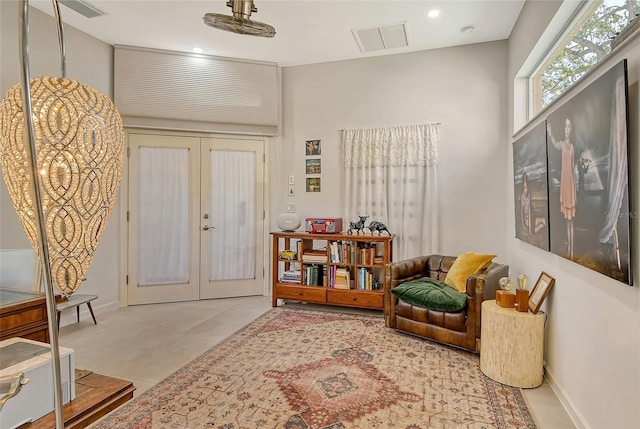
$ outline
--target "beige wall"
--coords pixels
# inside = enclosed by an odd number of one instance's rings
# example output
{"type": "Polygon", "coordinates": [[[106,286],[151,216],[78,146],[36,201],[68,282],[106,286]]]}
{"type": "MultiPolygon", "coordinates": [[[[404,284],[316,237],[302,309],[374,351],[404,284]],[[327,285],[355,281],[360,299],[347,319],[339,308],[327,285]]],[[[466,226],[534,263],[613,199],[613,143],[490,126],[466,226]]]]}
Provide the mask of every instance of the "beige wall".
{"type": "MultiPolygon", "coordinates": [[[[67,77],[81,81],[111,96],[113,47],[66,25],[65,34],[67,77]]],[[[120,204],[117,203],[86,276],[87,280],[81,286],[80,293],[92,293],[100,295],[94,306],[98,310],[105,307],[118,306],[119,277],[120,204]]],[[[60,61],[55,22],[51,17],[38,10],[30,8],[29,18],[30,34],[29,48],[31,76],[60,75],[60,61]]],[[[18,19],[19,8],[17,2],[1,0],[0,5],[1,15],[0,36],[0,94],[4,95],[9,88],[20,81],[20,68],[18,52],[18,19]]],[[[17,248],[29,248],[30,245],[15,212],[3,180],[0,189],[0,248],[6,249],[17,248]]],[[[63,315],[63,325],[76,318],[71,312],[63,315]]]]}
{"type": "MultiPolygon", "coordinates": [[[[515,239],[513,185],[508,189],[508,250],[512,273],[525,273],[535,281],[542,270],[556,278],[556,283],[542,308],[549,314],[546,326],[546,348],[545,353],[547,378],[579,428],[614,428],[619,429],[636,428],[640,419],[638,400],[640,396],[640,294],[638,286],[630,287],[579,265],[515,239]]],[[[509,151],[508,161],[511,184],[513,178],[512,154],[511,147],[513,128],[513,104],[523,103],[524,94],[514,91],[513,79],[558,9],[561,1],[527,1],[509,41],[509,142],[504,149],[509,151]]],[[[640,45],[636,39],[632,45],[615,54],[562,99],[551,106],[548,113],[623,58],[629,58],[629,84],[636,95],[631,101],[632,155],[629,163],[632,173],[631,190],[632,212],[637,214],[640,195],[638,144],[638,103],[637,90],[640,73],[640,45]]],[[[638,216],[631,221],[635,237],[633,244],[636,286],[639,278],[640,262],[638,251],[638,216]]]]}
{"type": "MultiPolygon", "coordinates": [[[[534,280],[543,269],[558,280],[542,309],[548,312],[546,357],[548,377],[580,428],[632,428],[640,419],[640,328],[640,293],[638,287],[629,287],[513,238],[514,231],[511,141],[513,132],[513,79],[558,7],[558,1],[528,1],[509,41],[358,60],[287,68],[283,70],[283,136],[275,141],[272,162],[272,214],[280,213],[287,202],[295,202],[300,216],[337,216],[342,212],[342,174],[339,151],[339,129],[364,128],[435,122],[442,122],[440,150],[441,252],[453,255],[466,250],[495,251],[503,262],[510,263],[512,275],[525,272],[534,280]],[[323,191],[319,194],[304,193],[304,140],[321,139],[323,143],[323,191]],[[290,174],[296,178],[296,195],[292,198],[286,197],[287,179],[290,174]]],[[[69,75],[110,94],[112,61],[111,47],[87,35],[67,29],[69,75]]],[[[99,306],[117,304],[120,226],[118,207],[112,216],[82,290],[100,294],[99,306]]],[[[4,0],[0,2],[0,93],[19,80],[17,60],[17,5],[4,0]]],[[[58,57],[52,21],[39,11],[32,10],[32,74],[56,73],[58,57]]],[[[28,246],[3,185],[0,189],[0,248],[28,246]]],[[[639,43],[625,53],[630,61],[630,80],[636,87],[640,76],[639,43]]],[[[638,105],[636,96],[633,113],[635,153],[629,165],[638,167],[638,105]]],[[[634,210],[637,214],[640,186],[636,167],[632,182],[634,210]]],[[[639,252],[635,252],[635,277],[639,279],[639,252]]],[[[640,230],[636,218],[634,233],[640,230]]]]}
{"type": "Polygon", "coordinates": [[[507,98],[506,75],[506,41],[313,65],[283,68],[283,132],[272,179],[276,189],[272,209],[274,215],[283,209],[287,202],[295,202],[301,218],[339,216],[343,213],[343,176],[340,147],[340,129],[371,128],[440,122],[438,181],[440,208],[440,253],[455,255],[464,251],[495,252],[501,261],[507,261],[505,225],[507,219],[505,195],[508,181],[506,143],[507,98]],[[304,188],[305,170],[304,141],[311,139],[322,139],[322,193],[306,193],[304,188]],[[290,174],[296,178],[296,195],[292,198],[286,196],[287,179],[290,174]]]}

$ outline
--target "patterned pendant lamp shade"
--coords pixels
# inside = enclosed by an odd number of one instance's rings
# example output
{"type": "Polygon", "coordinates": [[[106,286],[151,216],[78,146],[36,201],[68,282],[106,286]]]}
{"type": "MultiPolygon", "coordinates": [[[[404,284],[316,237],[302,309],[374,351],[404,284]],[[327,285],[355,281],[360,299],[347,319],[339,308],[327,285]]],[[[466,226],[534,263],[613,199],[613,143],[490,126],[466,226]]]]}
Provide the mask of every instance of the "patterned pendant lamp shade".
{"type": "MultiPolygon", "coordinates": [[[[124,134],[121,117],[108,97],[88,86],[74,80],[58,77],[31,78],[31,95],[38,170],[52,280],[56,287],[66,297],[76,291],[85,275],[116,199],[120,184],[124,151],[124,134]]],[[[24,117],[21,85],[17,84],[8,91],[0,105],[0,163],[4,179],[16,210],[33,248],[38,252],[38,239],[39,231],[34,211],[36,207],[30,191],[31,170],[26,153],[29,148],[23,133],[24,117]]]]}

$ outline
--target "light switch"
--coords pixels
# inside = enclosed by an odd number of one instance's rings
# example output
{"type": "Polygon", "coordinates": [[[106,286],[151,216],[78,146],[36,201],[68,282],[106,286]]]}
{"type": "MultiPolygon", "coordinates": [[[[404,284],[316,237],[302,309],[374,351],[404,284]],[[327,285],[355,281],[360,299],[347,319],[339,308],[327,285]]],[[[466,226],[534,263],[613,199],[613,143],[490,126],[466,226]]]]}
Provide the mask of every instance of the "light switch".
{"type": "Polygon", "coordinates": [[[295,180],[293,175],[290,175],[288,179],[288,183],[289,185],[293,185],[295,184],[295,180]]]}

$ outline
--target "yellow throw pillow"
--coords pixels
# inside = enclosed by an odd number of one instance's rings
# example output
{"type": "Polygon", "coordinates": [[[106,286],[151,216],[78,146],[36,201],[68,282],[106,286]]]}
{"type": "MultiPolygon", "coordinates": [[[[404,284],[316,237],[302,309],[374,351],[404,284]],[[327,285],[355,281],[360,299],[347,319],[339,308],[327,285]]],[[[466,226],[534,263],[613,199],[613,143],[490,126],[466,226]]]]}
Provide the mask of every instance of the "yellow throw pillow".
{"type": "Polygon", "coordinates": [[[458,256],[446,276],[445,283],[462,292],[466,292],[466,283],[467,277],[479,271],[488,267],[497,255],[485,254],[479,254],[471,252],[467,252],[458,256]]]}

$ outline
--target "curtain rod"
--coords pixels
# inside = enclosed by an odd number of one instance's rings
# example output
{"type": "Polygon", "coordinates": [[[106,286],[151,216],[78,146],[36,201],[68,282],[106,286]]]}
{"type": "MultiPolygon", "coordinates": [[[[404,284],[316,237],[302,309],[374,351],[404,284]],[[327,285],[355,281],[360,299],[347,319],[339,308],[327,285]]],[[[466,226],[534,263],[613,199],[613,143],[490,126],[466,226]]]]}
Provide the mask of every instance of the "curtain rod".
{"type": "MultiPolygon", "coordinates": [[[[433,123],[420,124],[408,125],[398,125],[390,127],[376,127],[379,128],[385,128],[400,127],[404,127],[420,125],[440,125],[443,123],[441,122],[437,122],[433,123]]],[[[338,131],[344,131],[348,129],[346,129],[341,129],[338,131]]],[[[377,129],[375,128],[363,128],[366,129],[377,129]]]]}

